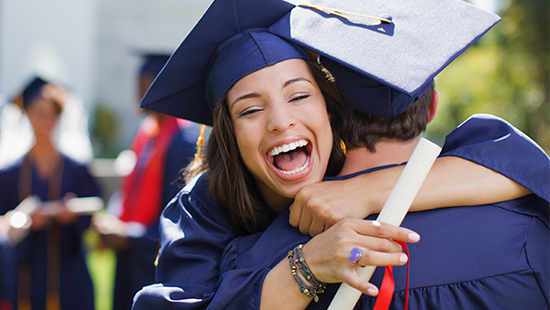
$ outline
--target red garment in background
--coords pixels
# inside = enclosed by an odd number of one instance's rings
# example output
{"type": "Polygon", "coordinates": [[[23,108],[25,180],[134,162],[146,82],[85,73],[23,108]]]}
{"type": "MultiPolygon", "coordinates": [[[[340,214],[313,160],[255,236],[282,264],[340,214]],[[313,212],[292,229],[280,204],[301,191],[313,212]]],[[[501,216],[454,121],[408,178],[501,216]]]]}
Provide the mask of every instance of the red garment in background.
{"type": "Polygon", "coordinates": [[[166,153],[169,148],[174,136],[179,130],[178,120],[175,117],[165,116],[159,125],[154,116],[149,115],[146,119],[138,131],[130,148],[137,155],[137,161],[132,173],[125,178],[122,185],[123,205],[120,220],[127,222],[138,222],[147,226],[158,218],[160,212],[163,187],[164,172],[166,153]]]}

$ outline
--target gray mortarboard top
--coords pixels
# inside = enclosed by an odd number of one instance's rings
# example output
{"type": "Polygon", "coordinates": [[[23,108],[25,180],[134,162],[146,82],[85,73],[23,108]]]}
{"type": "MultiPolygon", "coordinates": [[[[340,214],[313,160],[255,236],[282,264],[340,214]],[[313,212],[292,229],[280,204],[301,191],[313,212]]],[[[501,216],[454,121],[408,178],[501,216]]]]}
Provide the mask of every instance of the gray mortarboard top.
{"type": "Polygon", "coordinates": [[[399,114],[426,92],[437,74],[499,21],[500,17],[492,13],[484,11],[463,1],[456,0],[309,0],[307,5],[298,5],[287,15],[270,28],[272,32],[291,40],[327,58],[320,61],[334,75],[338,87],[347,103],[361,111],[383,117],[389,117],[399,114]]]}

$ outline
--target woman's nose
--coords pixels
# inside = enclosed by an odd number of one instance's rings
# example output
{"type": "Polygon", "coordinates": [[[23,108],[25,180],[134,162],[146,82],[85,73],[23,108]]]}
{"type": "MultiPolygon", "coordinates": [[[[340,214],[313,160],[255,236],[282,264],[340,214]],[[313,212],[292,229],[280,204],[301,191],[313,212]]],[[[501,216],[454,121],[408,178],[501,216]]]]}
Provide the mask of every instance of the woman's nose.
{"type": "Polygon", "coordinates": [[[296,119],[292,109],[290,109],[284,105],[279,105],[271,109],[270,108],[271,112],[268,117],[267,130],[270,132],[284,131],[285,130],[294,127],[296,123],[296,119]]]}

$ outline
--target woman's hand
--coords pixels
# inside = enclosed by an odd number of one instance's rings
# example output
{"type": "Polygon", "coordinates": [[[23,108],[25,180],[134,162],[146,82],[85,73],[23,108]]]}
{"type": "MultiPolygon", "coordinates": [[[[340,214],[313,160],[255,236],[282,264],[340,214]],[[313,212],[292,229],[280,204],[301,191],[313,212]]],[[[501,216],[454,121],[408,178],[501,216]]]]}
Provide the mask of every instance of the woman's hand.
{"type": "Polygon", "coordinates": [[[368,295],[374,296],[378,294],[376,286],[360,278],[356,272],[356,264],[349,259],[352,248],[357,247],[361,250],[362,256],[357,263],[361,266],[371,265],[376,266],[401,265],[405,264],[409,258],[402,251],[401,246],[389,239],[412,243],[420,241],[420,236],[411,230],[380,222],[355,219],[345,219],[334,225],[329,229],[310,240],[303,248],[303,256],[310,269],[317,279],[326,283],[335,283],[344,282],[368,295]]]}
{"type": "Polygon", "coordinates": [[[126,223],[120,220],[116,216],[106,213],[96,213],[92,218],[92,228],[97,231],[100,237],[101,246],[118,252],[128,249],[131,243],[131,239],[127,235],[127,227],[126,223]]]}
{"type": "Polygon", "coordinates": [[[314,236],[324,231],[345,218],[363,219],[372,214],[379,213],[395,184],[401,172],[404,167],[394,167],[383,172],[378,171],[345,180],[320,182],[306,186],[299,191],[293,203],[290,207],[290,214],[289,221],[292,226],[299,228],[302,233],[314,236]]]}

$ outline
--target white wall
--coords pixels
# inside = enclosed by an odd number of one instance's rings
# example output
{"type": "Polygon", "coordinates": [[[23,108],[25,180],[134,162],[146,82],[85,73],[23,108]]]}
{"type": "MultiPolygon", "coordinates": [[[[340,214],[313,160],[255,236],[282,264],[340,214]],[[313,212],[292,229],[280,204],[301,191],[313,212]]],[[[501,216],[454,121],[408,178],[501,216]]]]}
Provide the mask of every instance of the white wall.
{"type": "Polygon", "coordinates": [[[77,1],[67,0],[0,0],[0,91],[10,95],[19,90],[22,84],[26,82],[31,75],[38,73],[62,83],[74,90],[82,96],[86,105],[90,104],[95,101],[96,82],[97,18],[97,0],[81,0],[77,1]]]}

